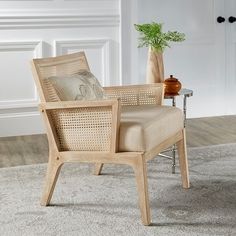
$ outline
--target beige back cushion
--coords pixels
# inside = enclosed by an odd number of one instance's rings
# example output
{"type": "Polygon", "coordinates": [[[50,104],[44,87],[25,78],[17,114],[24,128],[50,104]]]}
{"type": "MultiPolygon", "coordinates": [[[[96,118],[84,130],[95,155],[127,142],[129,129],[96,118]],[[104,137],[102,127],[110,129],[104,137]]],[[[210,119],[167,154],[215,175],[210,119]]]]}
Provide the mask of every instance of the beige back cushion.
{"type": "Polygon", "coordinates": [[[48,80],[52,85],[61,101],[86,100],[96,100],[103,99],[107,98],[102,87],[99,82],[94,75],[90,72],[86,70],[82,70],[77,73],[73,75],[67,76],[53,76],[48,78],[48,80]]]}

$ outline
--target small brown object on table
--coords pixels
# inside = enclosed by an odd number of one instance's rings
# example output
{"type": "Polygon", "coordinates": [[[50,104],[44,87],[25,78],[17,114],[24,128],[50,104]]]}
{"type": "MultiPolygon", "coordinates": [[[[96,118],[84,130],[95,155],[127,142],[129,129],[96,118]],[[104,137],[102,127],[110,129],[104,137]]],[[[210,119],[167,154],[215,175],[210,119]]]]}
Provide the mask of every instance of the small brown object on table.
{"type": "Polygon", "coordinates": [[[182,85],[178,79],[173,77],[173,75],[170,75],[170,78],[168,78],[164,81],[165,87],[165,93],[168,94],[177,94],[180,90],[182,86],[182,85]]]}

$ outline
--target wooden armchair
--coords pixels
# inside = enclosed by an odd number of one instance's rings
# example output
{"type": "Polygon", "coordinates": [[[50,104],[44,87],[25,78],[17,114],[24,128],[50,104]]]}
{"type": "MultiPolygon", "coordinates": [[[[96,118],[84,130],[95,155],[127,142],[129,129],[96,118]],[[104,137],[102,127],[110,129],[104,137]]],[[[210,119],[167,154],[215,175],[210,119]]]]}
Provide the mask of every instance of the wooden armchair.
{"type": "Polygon", "coordinates": [[[84,52],[74,53],[74,54],[42,59],[34,59],[32,62],[32,70],[41,100],[39,107],[45,123],[49,145],[49,159],[44,190],[41,202],[41,205],[45,206],[49,205],[61,167],[66,162],[86,162],[95,164],[95,174],[100,174],[104,163],[123,164],[132,166],[136,177],[142,219],[143,225],[149,225],[151,221],[148,192],[146,162],[153,158],[163,150],[176,143],[178,148],[180,168],[182,179],[182,184],[184,188],[189,188],[188,168],[185,141],[185,133],[183,125],[183,116],[180,110],[176,108],[161,106],[163,101],[163,84],[108,87],[104,89],[109,99],[94,101],[61,101],[48,79],[50,76],[61,75],[69,75],[74,74],[82,69],[90,70],[84,52]]]}

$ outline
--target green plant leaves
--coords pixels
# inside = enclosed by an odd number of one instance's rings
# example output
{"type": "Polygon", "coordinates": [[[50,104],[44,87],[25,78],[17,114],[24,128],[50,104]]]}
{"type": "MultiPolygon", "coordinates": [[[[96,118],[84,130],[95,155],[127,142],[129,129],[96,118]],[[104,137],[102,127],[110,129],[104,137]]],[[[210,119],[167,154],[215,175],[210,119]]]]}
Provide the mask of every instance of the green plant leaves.
{"type": "Polygon", "coordinates": [[[153,22],[149,24],[136,24],[134,25],[136,30],[140,32],[139,45],[138,47],[151,47],[153,51],[154,50],[158,51],[159,52],[163,52],[166,47],[170,47],[169,42],[180,42],[185,40],[185,34],[177,32],[178,31],[169,31],[165,33],[162,30],[162,25],[164,24],[160,23],[153,22]]]}

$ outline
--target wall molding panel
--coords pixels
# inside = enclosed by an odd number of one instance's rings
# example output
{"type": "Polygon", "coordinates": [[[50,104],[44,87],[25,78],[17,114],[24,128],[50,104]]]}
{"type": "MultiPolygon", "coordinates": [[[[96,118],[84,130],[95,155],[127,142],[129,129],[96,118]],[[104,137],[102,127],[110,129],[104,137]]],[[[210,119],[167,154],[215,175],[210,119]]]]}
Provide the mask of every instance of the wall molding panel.
{"type": "MultiPolygon", "coordinates": [[[[1,84],[0,95],[0,137],[36,134],[45,132],[42,120],[37,108],[39,99],[30,68],[29,61],[34,58],[49,57],[85,50],[91,70],[104,86],[114,85],[118,85],[122,84],[122,70],[130,67],[127,64],[125,68],[120,67],[122,50],[129,48],[129,44],[121,48],[121,1],[125,2],[125,0],[8,0],[0,0],[0,31],[1,35],[0,44],[0,80],[1,84]]],[[[128,10],[126,9],[126,17],[123,22],[123,26],[130,24],[128,14],[128,10]]],[[[129,73],[126,78],[131,74],[129,73]]]]}
{"type": "MultiPolygon", "coordinates": [[[[40,41],[20,41],[16,42],[0,42],[0,55],[2,51],[3,52],[9,52],[20,51],[22,52],[27,51],[31,51],[33,55],[32,59],[35,58],[42,57],[42,42],[40,41]]],[[[7,101],[0,101],[0,110],[2,109],[6,109],[10,112],[11,109],[19,108],[23,109],[29,107],[37,107],[38,103],[38,97],[36,88],[34,85],[34,96],[30,99],[9,100],[7,101]]]]}
{"type": "Polygon", "coordinates": [[[37,57],[41,57],[42,55],[42,41],[11,41],[1,42],[0,40],[0,51],[32,51],[34,54],[35,58],[37,57]]]}
{"type": "Polygon", "coordinates": [[[71,9],[66,10],[50,10],[28,11],[12,11],[6,12],[0,11],[0,30],[7,29],[18,29],[57,28],[63,28],[86,27],[102,27],[119,26],[120,20],[119,14],[113,14],[108,11],[99,12],[95,11],[91,11],[85,10],[81,12],[81,9],[77,11],[71,9]]]}
{"type": "Polygon", "coordinates": [[[87,49],[96,49],[101,50],[102,58],[101,57],[102,63],[102,82],[101,80],[102,85],[106,85],[106,86],[110,85],[110,80],[111,76],[110,69],[110,39],[105,39],[95,38],[93,39],[89,39],[69,40],[55,40],[54,45],[54,55],[57,56],[65,54],[67,54],[69,50],[76,50],[81,51],[87,49]]]}

